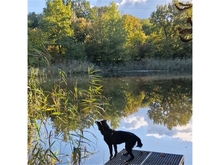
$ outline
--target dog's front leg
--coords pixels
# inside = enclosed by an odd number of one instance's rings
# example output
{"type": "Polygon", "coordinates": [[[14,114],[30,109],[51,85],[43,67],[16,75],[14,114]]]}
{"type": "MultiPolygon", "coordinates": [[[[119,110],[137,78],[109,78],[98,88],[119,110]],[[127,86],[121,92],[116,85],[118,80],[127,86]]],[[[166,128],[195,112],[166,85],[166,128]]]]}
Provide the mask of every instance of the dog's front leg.
{"type": "Polygon", "coordinates": [[[118,145],[114,144],[114,150],[115,152],[114,156],[115,158],[118,152],[117,151],[117,146],[118,145]]]}
{"type": "Polygon", "coordinates": [[[109,159],[112,159],[113,154],[112,153],[112,144],[108,144],[110,155],[109,159]]]}

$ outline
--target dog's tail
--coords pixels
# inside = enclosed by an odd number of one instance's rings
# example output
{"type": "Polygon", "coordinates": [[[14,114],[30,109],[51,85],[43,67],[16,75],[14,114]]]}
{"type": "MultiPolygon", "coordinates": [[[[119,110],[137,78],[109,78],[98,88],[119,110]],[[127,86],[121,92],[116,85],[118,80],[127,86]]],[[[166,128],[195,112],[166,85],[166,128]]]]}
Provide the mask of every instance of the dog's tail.
{"type": "Polygon", "coordinates": [[[143,145],[139,137],[137,137],[137,143],[138,141],[137,147],[140,147],[140,149],[143,145]]]}

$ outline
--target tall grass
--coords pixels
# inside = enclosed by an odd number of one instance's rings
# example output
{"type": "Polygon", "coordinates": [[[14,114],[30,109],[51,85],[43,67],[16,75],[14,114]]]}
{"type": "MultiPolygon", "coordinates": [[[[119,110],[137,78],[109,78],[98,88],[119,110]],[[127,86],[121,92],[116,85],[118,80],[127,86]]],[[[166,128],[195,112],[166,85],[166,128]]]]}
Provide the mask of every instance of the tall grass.
{"type": "Polygon", "coordinates": [[[57,72],[59,69],[64,71],[67,75],[77,74],[78,73],[82,74],[87,74],[88,72],[88,68],[94,68],[96,70],[100,70],[100,68],[89,62],[84,61],[70,60],[69,61],[65,61],[55,64],[50,64],[50,67],[47,66],[43,67],[36,68],[30,67],[28,70],[29,74],[31,71],[33,75],[34,74],[39,77],[45,77],[53,75],[58,75],[58,72],[57,72]]]}
{"type": "Polygon", "coordinates": [[[101,118],[104,109],[99,105],[102,105],[101,87],[99,84],[100,81],[99,76],[93,75],[97,72],[93,68],[88,70],[89,74],[89,83],[87,91],[78,89],[77,82],[72,91],[62,87],[67,84],[65,72],[59,69],[58,72],[59,74],[58,81],[54,82],[54,85],[51,91],[45,91],[39,87],[36,81],[36,73],[32,70],[30,71],[28,81],[28,164],[46,164],[51,165],[60,163],[69,164],[80,164],[89,156],[95,152],[89,151],[87,147],[93,145],[92,141],[84,136],[84,128],[93,125],[95,118],[101,118]],[[62,148],[64,148],[68,146],[72,152],[64,155],[62,148]]]}

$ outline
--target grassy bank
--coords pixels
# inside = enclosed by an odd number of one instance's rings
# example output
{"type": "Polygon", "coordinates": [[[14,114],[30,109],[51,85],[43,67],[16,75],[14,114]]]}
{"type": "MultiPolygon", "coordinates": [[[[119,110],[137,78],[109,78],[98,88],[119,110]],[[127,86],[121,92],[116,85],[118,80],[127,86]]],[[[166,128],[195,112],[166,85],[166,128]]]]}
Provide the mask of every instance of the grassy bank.
{"type": "Polygon", "coordinates": [[[68,61],[54,65],[55,64],[52,64],[48,67],[34,68],[28,69],[30,70],[29,71],[32,69],[32,73],[33,73],[33,71],[36,76],[41,76],[56,75],[58,74],[57,72],[59,68],[69,75],[74,74],[81,73],[79,74],[86,73],[87,73],[88,69],[89,68],[94,67],[94,69],[99,70],[102,72],[115,71],[120,71],[141,70],[157,70],[178,71],[191,71],[192,69],[192,59],[144,59],[146,60],[136,61],[130,61],[115,65],[106,65],[102,64],[99,66],[97,66],[91,63],[72,60],[73,61],[68,61]]]}
{"type": "Polygon", "coordinates": [[[182,71],[187,70],[192,70],[192,59],[154,59],[144,59],[146,60],[136,61],[129,61],[118,65],[105,67],[103,65],[103,70],[123,71],[128,70],[163,70],[174,71],[178,70],[182,71]]]}

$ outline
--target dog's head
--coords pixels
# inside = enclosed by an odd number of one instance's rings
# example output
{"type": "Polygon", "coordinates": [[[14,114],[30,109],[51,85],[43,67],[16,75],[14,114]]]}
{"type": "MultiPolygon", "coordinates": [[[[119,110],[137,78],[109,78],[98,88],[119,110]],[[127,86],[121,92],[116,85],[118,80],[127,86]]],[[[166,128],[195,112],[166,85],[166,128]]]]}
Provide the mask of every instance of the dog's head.
{"type": "Polygon", "coordinates": [[[109,125],[108,125],[106,120],[101,120],[103,121],[95,121],[96,125],[97,123],[98,128],[103,135],[104,135],[104,133],[105,131],[110,129],[109,125]]]}

